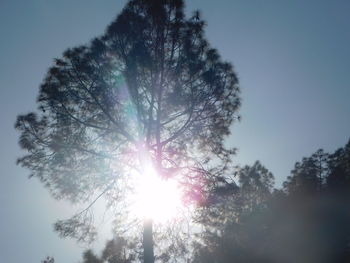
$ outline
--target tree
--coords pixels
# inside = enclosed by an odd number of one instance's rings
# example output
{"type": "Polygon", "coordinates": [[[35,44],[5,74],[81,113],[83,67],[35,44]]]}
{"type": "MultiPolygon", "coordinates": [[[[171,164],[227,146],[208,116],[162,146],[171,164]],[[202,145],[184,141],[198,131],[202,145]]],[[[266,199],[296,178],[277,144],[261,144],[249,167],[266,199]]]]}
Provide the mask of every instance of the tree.
{"type": "MultiPolygon", "coordinates": [[[[345,199],[349,199],[350,195],[350,139],[345,146],[335,151],[333,154],[329,155],[328,162],[329,171],[329,175],[326,180],[329,191],[335,193],[345,199]]],[[[348,200],[343,200],[346,201],[348,200]]]]}
{"type": "Polygon", "coordinates": [[[105,246],[100,257],[94,254],[93,250],[86,250],[83,254],[83,263],[128,263],[135,262],[138,256],[137,253],[137,249],[134,243],[128,241],[124,238],[118,236],[107,241],[105,246]]]}
{"type": "Polygon", "coordinates": [[[272,173],[267,169],[257,160],[252,166],[245,166],[239,171],[238,175],[240,190],[239,189],[240,197],[242,200],[242,205],[246,211],[247,210],[251,211],[256,207],[266,202],[270,196],[273,189],[274,183],[274,177],[272,173]]]}
{"type": "Polygon", "coordinates": [[[89,249],[90,250],[86,250],[83,254],[83,263],[103,263],[93,252],[93,251],[89,249]]]}
{"type": "Polygon", "coordinates": [[[269,202],[272,197],[272,191],[274,183],[274,176],[258,160],[251,166],[247,165],[237,171],[238,182],[238,186],[231,184],[226,184],[225,191],[219,191],[214,190],[215,201],[211,206],[201,209],[197,219],[205,229],[199,236],[199,242],[195,242],[193,247],[194,253],[192,262],[196,263],[215,262],[270,262],[266,251],[266,243],[269,238],[269,233],[271,226],[270,206],[269,202]]]}
{"type": "Polygon", "coordinates": [[[284,182],[284,187],[285,191],[296,196],[315,194],[319,191],[320,187],[319,188],[320,183],[319,174],[318,168],[319,168],[317,160],[315,160],[312,155],[311,157],[304,157],[301,162],[297,162],[294,167],[294,168],[291,172],[292,175],[288,177],[286,182],[284,182]]]}
{"type": "Polygon", "coordinates": [[[44,260],[40,261],[43,263],[54,263],[55,261],[53,257],[47,256],[44,260]]]}
{"type": "Polygon", "coordinates": [[[325,153],[322,149],[319,149],[309,157],[304,157],[301,162],[296,162],[294,169],[291,171],[292,175],[286,179],[288,180],[284,184],[285,191],[291,194],[307,194],[307,195],[311,194],[320,193],[327,189],[327,184],[326,179],[329,173],[329,154],[325,153]]]}
{"type": "Polygon", "coordinates": [[[129,263],[134,262],[134,261],[137,257],[137,250],[136,245],[132,242],[127,241],[125,238],[119,237],[115,237],[114,239],[110,240],[106,243],[105,247],[102,253],[101,259],[105,262],[110,263],[129,263]]]}
{"type": "Polygon", "coordinates": [[[193,257],[191,261],[195,263],[216,262],[224,263],[233,262],[313,262],[317,263],[340,262],[350,262],[350,249],[349,245],[350,237],[349,191],[350,165],[350,143],[337,150],[332,155],[319,150],[295,165],[291,175],[284,184],[284,190],[273,190],[273,175],[258,162],[251,166],[245,166],[237,172],[238,186],[228,185],[221,185],[219,192],[215,187],[212,196],[212,205],[198,210],[198,221],[204,229],[193,244],[193,257]]]}
{"type": "MultiPolygon", "coordinates": [[[[66,50],[61,58],[55,60],[55,64],[50,68],[40,88],[38,99],[38,111],[19,116],[15,126],[21,133],[19,144],[29,153],[17,160],[19,164],[32,170],[31,176],[39,178],[55,198],[63,198],[76,202],[85,201],[96,195],[101,196],[105,194],[111,204],[122,204],[121,200],[130,194],[128,182],[130,175],[136,173],[141,176],[147,165],[152,165],[159,176],[165,179],[173,178],[183,186],[186,202],[204,202],[209,183],[225,176],[234,150],[225,148],[223,139],[230,134],[230,125],[238,118],[237,111],[240,105],[238,81],[231,64],[222,61],[217,51],[210,46],[204,35],[204,22],[197,11],[191,18],[185,18],[183,0],[131,0],[116,19],[108,27],[104,35],[93,40],[89,44],[66,50]]],[[[93,238],[92,228],[87,225],[86,210],[65,221],[59,221],[55,228],[64,236],[71,236],[87,241],[93,238]]],[[[153,262],[152,219],[144,220],[144,262],[153,262]]]]}
{"type": "Polygon", "coordinates": [[[317,151],[309,157],[303,158],[301,163],[296,163],[295,168],[292,172],[292,174],[284,184],[285,191],[287,195],[285,208],[278,211],[279,214],[288,214],[294,223],[289,226],[293,230],[295,237],[291,239],[294,244],[302,244],[299,248],[298,255],[306,262],[349,262],[349,250],[350,230],[348,221],[350,220],[349,211],[349,189],[350,175],[348,167],[350,162],[349,153],[349,143],[344,147],[339,149],[332,154],[325,153],[322,149],[317,151]],[[300,243],[299,236],[303,235],[303,243],[300,243]]]}
{"type": "Polygon", "coordinates": [[[322,192],[324,189],[326,185],[326,178],[328,175],[328,163],[329,154],[326,153],[322,150],[324,149],[319,149],[311,156],[316,166],[316,171],[318,179],[318,192],[322,192]]]}

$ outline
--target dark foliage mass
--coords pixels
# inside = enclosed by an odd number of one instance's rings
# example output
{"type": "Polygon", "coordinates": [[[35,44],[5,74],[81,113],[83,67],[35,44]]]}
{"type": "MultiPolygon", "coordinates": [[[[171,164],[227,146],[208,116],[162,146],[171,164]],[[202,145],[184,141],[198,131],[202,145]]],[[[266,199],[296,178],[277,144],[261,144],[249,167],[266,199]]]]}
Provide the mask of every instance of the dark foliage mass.
{"type": "Polygon", "coordinates": [[[283,185],[283,190],[272,190],[272,176],[267,170],[257,163],[250,167],[246,167],[238,174],[240,186],[238,191],[210,207],[202,210],[199,215],[202,224],[205,228],[198,241],[194,245],[194,255],[193,262],[203,263],[216,262],[224,263],[235,262],[264,262],[272,263],[276,262],[326,263],[337,262],[341,263],[350,262],[350,140],[346,146],[336,151],[332,154],[328,154],[321,150],[317,151],[309,157],[303,158],[301,162],[296,163],[291,175],[283,185]]]}

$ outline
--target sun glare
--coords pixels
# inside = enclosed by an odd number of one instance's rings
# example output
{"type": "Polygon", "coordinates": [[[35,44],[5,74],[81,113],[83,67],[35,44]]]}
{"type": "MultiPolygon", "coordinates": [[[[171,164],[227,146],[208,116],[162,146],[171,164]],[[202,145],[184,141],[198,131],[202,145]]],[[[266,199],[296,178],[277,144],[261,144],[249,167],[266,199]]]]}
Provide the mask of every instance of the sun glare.
{"type": "Polygon", "coordinates": [[[174,180],[166,180],[159,177],[151,165],[146,165],[142,174],[137,175],[135,179],[135,191],[132,212],[136,214],[136,216],[143,218],[149,218],[158,223],[163,223],[176,217],[182,205],[181,194],[177,184],[174,180]]]}

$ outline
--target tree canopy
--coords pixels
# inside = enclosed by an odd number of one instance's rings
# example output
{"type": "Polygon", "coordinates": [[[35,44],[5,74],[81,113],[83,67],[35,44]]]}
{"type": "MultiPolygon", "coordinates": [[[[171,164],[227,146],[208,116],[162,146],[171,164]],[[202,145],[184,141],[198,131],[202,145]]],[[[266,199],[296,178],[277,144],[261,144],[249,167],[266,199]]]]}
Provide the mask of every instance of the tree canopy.
{"type": "MultiPolygon", "coordinates": [[[[238,80],[231,64],[222,60],[217,50],[211,47],[204,34],[205,23],[197,10],[189,19],[185,17],[183,0],[130,0],[103,35],[94,39],[88,44],[66,50],[61,58],[55,59],[54,65],[49,69],[39,91],[37,111],[18,116],[16,127],[21,133],[20,145],[28,153],[17,160],[19,164],[31,170],[31,176],[39,178],[55,198],[79,202],[90,200],[105,193],[110,205],[119,205],[129,192],[128,178],[137,172],[140,176],[149,162],[160,177],[166,179],[173,178],[182,186],[185,202],[203,203],[206,199],[206,188],[225,175],[235,149],[227,149],[224,145],[224,140],[230,133],[231,124],[238,118],[237,112],[240,104],[238,80]]],[[[72,236],[82,240],[90,240],[93,236],[79,213],[68,221],[60,221],[55,228],[64,236],[72,236]]]]}

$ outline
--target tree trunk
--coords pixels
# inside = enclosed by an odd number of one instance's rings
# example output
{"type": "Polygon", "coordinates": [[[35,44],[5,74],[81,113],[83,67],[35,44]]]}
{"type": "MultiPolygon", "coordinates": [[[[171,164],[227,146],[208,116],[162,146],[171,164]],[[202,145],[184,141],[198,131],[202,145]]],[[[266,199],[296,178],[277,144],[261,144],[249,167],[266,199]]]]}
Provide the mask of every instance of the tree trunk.
{"type": "Polygon", "coordinates": [[[144,220],[143,231],[143,237],[144,263],[154,263],[154,252],[153,233],[153,223],[151,219],[146,219],[144,220]]]}

